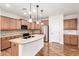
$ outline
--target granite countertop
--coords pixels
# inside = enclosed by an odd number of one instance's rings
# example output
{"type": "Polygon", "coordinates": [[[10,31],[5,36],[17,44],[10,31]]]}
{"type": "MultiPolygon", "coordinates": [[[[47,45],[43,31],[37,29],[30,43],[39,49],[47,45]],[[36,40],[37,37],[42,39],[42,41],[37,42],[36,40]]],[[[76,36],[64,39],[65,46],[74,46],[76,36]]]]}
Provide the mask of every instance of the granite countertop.
{"type": "Polygon", "coordinates": [[[23,38],[23,37],[18,38],[10,40],[9,41],[13,43],[20,44],[24,44],[32,42],[40,39],[44,38],[44,35],[42,34],[36,34],[31,36],[35,36],[30,38],[24,39],[23,38]]]}
{"type": "Polygon", "coordinates": [[[15,36],[22,35],[20,34],[14,34],[12,35],[0,35],[0,38],[8,37],[15,36]]]}

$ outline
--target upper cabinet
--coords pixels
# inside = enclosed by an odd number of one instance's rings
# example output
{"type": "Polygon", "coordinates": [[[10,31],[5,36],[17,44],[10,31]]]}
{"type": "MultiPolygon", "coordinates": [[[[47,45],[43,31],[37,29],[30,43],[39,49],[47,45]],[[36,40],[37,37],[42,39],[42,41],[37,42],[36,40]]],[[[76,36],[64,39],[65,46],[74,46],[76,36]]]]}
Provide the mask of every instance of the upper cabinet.
{"type": "MultiPolygon", "coordinates": [[[[29,29],[33,30],[31,29],[36,30],[40,30],[42,26],[41,23],[37,24],[35,23],[31,23],[26,20],[22,19],[16,19],[3,16],[1,16],[0,19],[0,30],[14,30],[21,29],[21,25],[26,25],[28,27],[28,31],[29,29]]],[[[48,25],[48,20],[43,20],[42,22],[44,25],[48,25]]]]}
{"type": "Polygon", "coordinates": [[[21,29],[21,24],[20,20],[15,19],[3,16],[1,16],[0,21],[0,30],[12,30],[21,29]]]}
{"type": "Polygon", "coordinates": [[[42,23],[44,23],[44,25],[48,25],[48,20],[42,20],[42,23]]]}
{"type": "Polygon", "coordinates": [[[23,20],[22,18],[21,23],[21,25],[27,25],[27,20],[23,20]]]}
{"type": "Polygon", "coordinates": [[[30,27],[31,25],[30,29],[35,29],[36,24],[34,23],[30,23],[30,27]]]}
{"type": "Polygon", "coordinates": [[[68,19],[64,20],[64,29],[67,30],[77,30],[77,19],[75,18],[73,19],[68,19]]]}
{"type": "Polygon", "coordinates": [[[9,20],[10,22],[9,18],[1,16],[0,21],[1,26],[0,30],[5,30],[9,29],[10,24],[9,26],[9,20]]]}
{"type": "Polygon", "coordinates": [[[17,20],[15,19],[10,19],[10,24],[9,22],[10,26],[10,30],[14,30],[17,29],[17,20]]]}
{"type": "Polygon", "coordinates": [[[35,25],[35,29],[41,29],[41,24],[40,23],[35,25]]]}
{"type": "Polygon", "coordinates": [[[17,29],[21,29],[21,21],[19,20],[17,20],[17,29]]]}

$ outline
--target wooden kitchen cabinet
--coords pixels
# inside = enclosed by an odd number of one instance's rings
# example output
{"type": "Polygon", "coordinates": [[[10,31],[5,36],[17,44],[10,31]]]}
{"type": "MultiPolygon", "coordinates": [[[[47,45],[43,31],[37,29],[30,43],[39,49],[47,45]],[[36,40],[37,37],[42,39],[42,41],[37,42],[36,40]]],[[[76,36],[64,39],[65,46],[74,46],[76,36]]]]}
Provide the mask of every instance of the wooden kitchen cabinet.
{"type": "Polygon", "coordinates": [[[1,50],[1,37],[0,39],[0,52],[1,50]]]}
{"type": "Polygon", "coordinates": [[[28,22],[28,29],[31,29],[32,25],[32,23],[28,22]]]}
{"type": "Polygon", "coordinates": [[[40,24],[36,24],[35,27],[35,29],[41,29],[41,25],[40,24]]]}
{"type": "Polygon", "coordinates": [[[66,44],[70,44],[70,36],[68,35],[64,35],[64,43],[66,44]]]}
{"type": "Polygon", "coordinates": [[[1,50],[6,49],[10,47],[11,47],[9,40],[11,40],[9,38],[5,37],[6,38],[2,38],[1,41],[1,50]]]}
{"type": "Polygon", "coordinates": [[[65,31],[67,29],[69,29],[69,20],[64,20],[64,27],[65,31]]]}
{"type": "Polygon", "coordinates": [[[0,19],[1,17],[0,22],[0,30],[11,30],[20,29],[21,25],[20,26],[20,21],[17,21],[17,19],[9,18],[10,17],[1,16],[0,19]]]}
{"type": "Polygon", "coordinates": [[[10,25],[9,24],[9,19],[7,17],[1,16],[0,22],[1,26],[0,30],[8,30],[10,25]]]}
{"type": "Polygon", "coordinates": [[[79,46],[79,34],[78,36],[78,48],[79,46]]]}
{"type": "Polygon", "coordinates": [[[78,45],[78,36],[76,35],[64,35],[64,43],[67,44],[74,45],[78,45]]]}
{"type": "Polygon", "coordinates": [[[70,29],[75,30],[77,30],[77,19],[72,19],[70,20],[69,21],[69,25],[70,29]]]}
{"type": "Polygon", "coordinates": [[[15,19],[10,18],[10,30],[14,30],[17,29],[17,20],[15,19]]]}
{"type": "Polygon", "coordinates": [[[48,20],[42,20],[42,23],[44,23],[44,25],[48,25],[48,20]]]}
{"type": "Polygon", "coordinates": [[[1,29],[1,15],[0,17],[0,31],[1,29]]]}
{"type": "Polygon", "coordinates": [[[31,23],[31,29],[35,29],[35,25],[37,25],[35,23],[31,23]]]}
{"type": "Polygon", "coordinates": [[[23,20],[22,18],[21,23],[21,25],[27,25],[27,20],[23,20]]]}
{"type": "Polygon", "coordinates": [[[64,29],[67,30],[77,30],[77,19],[73,18],[74,19],[70,19],[64,20],[64,29]]]}
{"type": "Polygon", "coordinates": [[[18,56],[19,52],[18,45],[19,44],[11,43],[11,51],[12,49],[11,55],[14,56],[18,56]]]}
{"type": "Polygon", "coordinates": [[[73,45],[78,45],[78,36],[74,35],[71,35],[70,39],[70,43],[73,45]]]}
{"type": "Polygon", "coordinates": [[[19,20],[17,20],[17,29],[21,29],[21,21],[19,20]]]}

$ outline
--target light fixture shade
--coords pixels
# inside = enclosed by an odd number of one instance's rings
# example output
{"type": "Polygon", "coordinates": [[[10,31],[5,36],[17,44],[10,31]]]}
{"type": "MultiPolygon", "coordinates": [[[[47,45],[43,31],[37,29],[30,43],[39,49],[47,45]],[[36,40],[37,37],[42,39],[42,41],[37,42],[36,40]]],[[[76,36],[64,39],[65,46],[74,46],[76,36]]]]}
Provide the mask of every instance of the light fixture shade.
{"type": "Polygon", "coordinates": [[[39,24],[41,22],[37,21],[36,20],[36,24],[39,24]]]}
{"type": "Polygon", "coordinates": [[[41,23],[41,25],[44,25],[44,23],[41,23]]]}
{"type": "Polygon", "coordinates": [[[32,22],[32,19],[30,17],[29,22],[32,22]]]}

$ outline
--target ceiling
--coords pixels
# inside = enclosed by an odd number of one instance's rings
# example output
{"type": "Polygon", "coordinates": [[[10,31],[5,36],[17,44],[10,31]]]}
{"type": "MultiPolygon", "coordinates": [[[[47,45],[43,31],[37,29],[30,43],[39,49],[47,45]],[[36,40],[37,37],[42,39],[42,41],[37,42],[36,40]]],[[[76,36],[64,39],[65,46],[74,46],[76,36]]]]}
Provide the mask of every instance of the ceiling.
{"type": "MultiPolygon", "coordinates": [[[[32,10],[32,18],[36,18],[37,12],[33,12],[33,10],[37,10],[36,7],[36,5],[39,5],[39,13],[38,11],[39,15],[39,18],[45,18],[52,15],[62,14],[66,15],[74,13],[78,13],[79,11],[79,3],[33,3],[31,4],[32,10]],[[40,10],[44,10],[44,12],[43,12],[41,17],[40,13],[41,14],[40,10]]],[[[29,18],[29,14],[28,13],[30,9],[30,4],[28,3],[9,3],[11,7],[10,8],[6,8],[5,4],[7,3],[0,3],[0,8],[4,10],[9,12],[14,13],[23,17],[25,17],[29,18]],[[25,12],[28,14],[24,15],[24,13],[25,12]],[[26,10],[23,10],[23,8],[26,8],[26,10]]]]}

